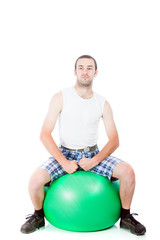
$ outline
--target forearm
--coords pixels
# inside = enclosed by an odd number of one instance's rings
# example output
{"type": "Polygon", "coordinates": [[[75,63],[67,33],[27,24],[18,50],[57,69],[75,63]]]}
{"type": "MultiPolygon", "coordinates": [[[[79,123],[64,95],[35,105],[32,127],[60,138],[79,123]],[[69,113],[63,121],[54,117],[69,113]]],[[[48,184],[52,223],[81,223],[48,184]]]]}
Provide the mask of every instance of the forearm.
{"type": "Polygon", "coordinates": [[[97,155],[93,157],[93,161],[94,161],[96,165],[98,164],[110,155],[117,149],[119,145],[119,141],[118,138],[114,138],[108,141],[108,142],[103,148],[97,155]]]}
{"type": "Polygon", "coordinates": [[[41,133],[40,139],[47,150],[60,164],[61,165],[63,165],[67,160],[59,149],[50,133],[41,133]]]}

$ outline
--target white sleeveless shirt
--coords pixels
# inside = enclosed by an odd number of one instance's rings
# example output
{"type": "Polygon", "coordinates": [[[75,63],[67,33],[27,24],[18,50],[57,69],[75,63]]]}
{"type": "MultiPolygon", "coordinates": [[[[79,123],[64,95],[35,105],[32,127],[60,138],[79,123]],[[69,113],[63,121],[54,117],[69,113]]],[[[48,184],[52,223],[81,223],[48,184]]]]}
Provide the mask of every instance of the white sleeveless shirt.
{"type": "Polygon", "coordinates": [[[60,144],[67,148],[74,149],[80,149],[88,147],[97,144],[98,136],[98,130],[99,122],[102,116],[105,100],[105,98],[94,92],[92,98],[88,99],[81,98],[77,93],[74,87],[69,87],[71,88],[66,88],[62,90],[63,100],[63,108],[59,116],[59,126],[60,144]]]}

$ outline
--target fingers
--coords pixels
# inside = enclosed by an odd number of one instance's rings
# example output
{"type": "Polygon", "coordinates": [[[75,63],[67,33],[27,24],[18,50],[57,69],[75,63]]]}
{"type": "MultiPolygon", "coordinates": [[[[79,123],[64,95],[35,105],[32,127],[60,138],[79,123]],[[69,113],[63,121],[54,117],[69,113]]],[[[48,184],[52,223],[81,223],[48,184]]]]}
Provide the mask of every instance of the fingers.
{"type": "Polygon", "coordinates": [[[76,161],[74,159],[73,161],[69,163],[71,164],[69,171],[70,174],[75,172],[78,168],[78,165],[76,161]]]}
{"type": "Polygon", "coordinates": [[[83,170],[87,170],[85,168],[85,165],[83,163],[79,163],[79,165],[83,170]]]}

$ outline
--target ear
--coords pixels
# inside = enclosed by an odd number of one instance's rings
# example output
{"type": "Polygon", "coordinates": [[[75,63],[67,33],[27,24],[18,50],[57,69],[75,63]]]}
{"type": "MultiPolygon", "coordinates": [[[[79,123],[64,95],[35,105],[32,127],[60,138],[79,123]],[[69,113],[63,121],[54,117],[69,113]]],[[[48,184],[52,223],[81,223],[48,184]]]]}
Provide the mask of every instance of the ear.
{"type": "Polygon", "coordinates": [[[98,70],[96,70],[94,76],[95,78],[97,76],[98,72],[98,70]]]}
{"type": "Polygon", "coordinates": [[[74,75],[76,76],[77,75],[76,70],[75,68],[74,70],[74,75]]]}

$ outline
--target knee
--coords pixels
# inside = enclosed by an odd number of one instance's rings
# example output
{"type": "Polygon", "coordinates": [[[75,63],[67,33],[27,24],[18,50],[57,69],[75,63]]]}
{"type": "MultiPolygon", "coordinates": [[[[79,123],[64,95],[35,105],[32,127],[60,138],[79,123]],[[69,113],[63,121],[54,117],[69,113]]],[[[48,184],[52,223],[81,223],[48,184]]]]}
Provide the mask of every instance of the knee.
{"type": "Polygon", "coordinates": [[[36,170],[31,176],[29,181],[28,188],[30,192],[35,192],[42,188],[42,186],[43,188],[45,184],[43,179],[38,170],[36,170]]]}
{"type": "Polygon", "coordinates": [[[124,180],[130,185],[135,185],[135,173],[131,165],[127,163],[124,163],[122,174],[122,176],[123,180],[124,180]]]}
{"type": "Polygon", "coordinates": [[[39,179],[35,176],[33,174],[30,178],[29,182],[28,187],[29,192],[34,192],[38,191],[41,187],[42,186],[38,180],[39,179]]]}

